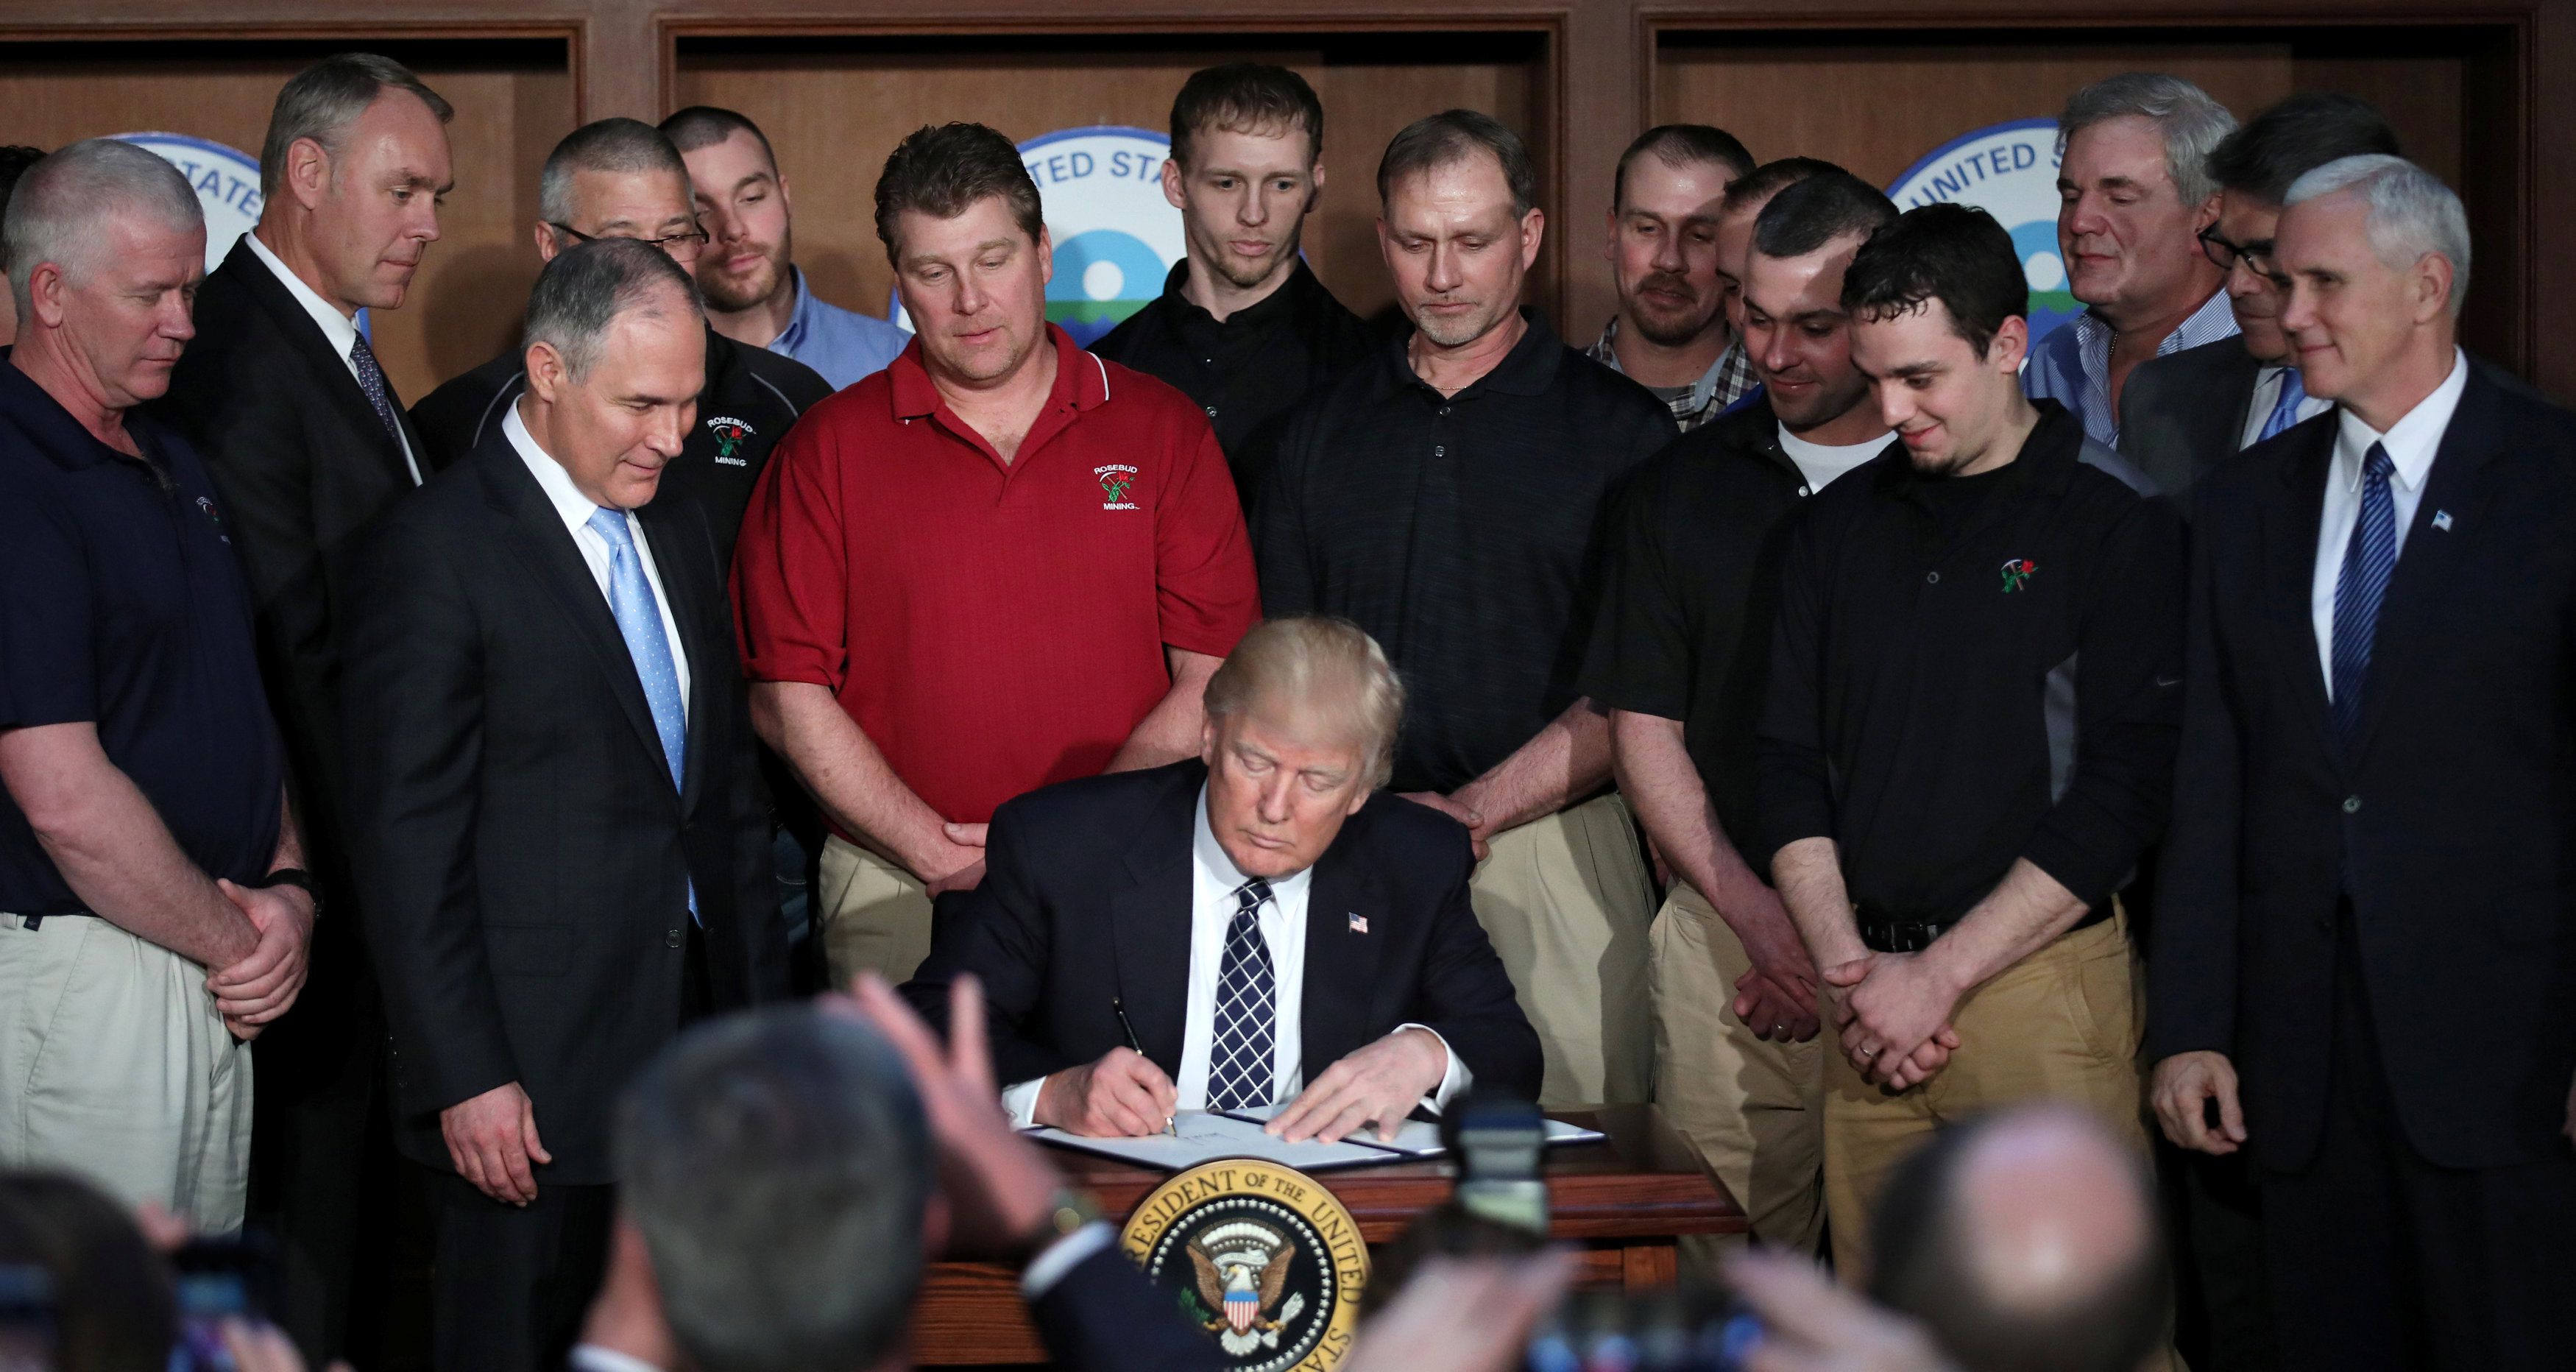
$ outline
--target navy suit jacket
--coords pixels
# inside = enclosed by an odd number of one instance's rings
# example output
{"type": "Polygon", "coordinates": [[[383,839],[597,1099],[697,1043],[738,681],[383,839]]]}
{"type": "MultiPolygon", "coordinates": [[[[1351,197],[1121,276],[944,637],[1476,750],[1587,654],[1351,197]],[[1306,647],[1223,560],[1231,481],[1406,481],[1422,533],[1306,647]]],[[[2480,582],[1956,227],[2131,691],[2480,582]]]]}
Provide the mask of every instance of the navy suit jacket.
{"type": "MultiPolygon", "coordinates": [[[[1095,1060],[1128,1041],[1110,1002],[1120,999],[1148,1058],[1176,1077],[1183,1049],[1193,896],[1196,807],[1207,769],[1192,759],[1155,769],[1069,781],[1011,800],[996,812],[988,836],[986,877],[971,897],[943,902],[931,955],[904,993],[935,1024],[946,1025],[947,982],[972,971],[985,986],[997,1079],[1021,1082],[1095,1060]]],[[[1436,1030],[1481,1084],[1535,1098],[1542,1070],[1539,1043],[1469,902],[1474,859],[1464,827],[1426,807],[1380,792],[1348,820],[1315,868],[1309,894],[1302,1010],[1304,1079],[1409,1021],[1436,1030]]]]}
{"type": "Polygon", "coordinates": [[[2346,752],[2332,724],[2310,606],[2324,491],[2338,423],[2334,410],[2293,428],[2206,475],[2196,515],[2184,726],[2150,962],[2149,1052],[2224,1051],[2236,1058],[2255,1158],[2275,1170],[2302,1166],[2320,1139],[2332,1056],[2338,899],[2349,894],[2380,1058],[2407,1140],[2441,1167],[2496,1167],[2565,1153],[2560,1130],[2576,1061],[2576,536],[2576,417],[2472,359],[2469,382],[2440,446],[2381,606],[2355,746],[2346,752]]]}

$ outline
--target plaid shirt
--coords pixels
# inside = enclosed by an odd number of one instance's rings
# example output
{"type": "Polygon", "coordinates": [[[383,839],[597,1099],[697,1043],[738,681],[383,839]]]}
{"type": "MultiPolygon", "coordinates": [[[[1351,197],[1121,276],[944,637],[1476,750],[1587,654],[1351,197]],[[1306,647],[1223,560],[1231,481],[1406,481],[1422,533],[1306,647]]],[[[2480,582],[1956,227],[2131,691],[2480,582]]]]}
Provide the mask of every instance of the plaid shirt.
{"type": "MultiPolygon", "coordinates": [[[[1677,427],[1685,433],[1720,416],[1755,388],[1757,384],[1740,343],[1732,342],[1686,395],[1669,402],[1677,427]]],[[[1615,314],[1585,355],[1615,371],[1622,371],[1613,346],[1620,322],[1615,314]]]]}

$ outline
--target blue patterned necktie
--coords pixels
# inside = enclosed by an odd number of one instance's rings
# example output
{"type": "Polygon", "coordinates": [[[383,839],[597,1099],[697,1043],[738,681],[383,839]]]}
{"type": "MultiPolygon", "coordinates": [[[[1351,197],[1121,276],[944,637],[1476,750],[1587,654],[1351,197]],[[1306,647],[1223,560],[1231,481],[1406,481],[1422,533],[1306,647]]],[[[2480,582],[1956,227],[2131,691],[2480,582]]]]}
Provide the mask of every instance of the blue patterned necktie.
{"type": "Polygon", "coordinates": [[[2307,398],[2298,368],[2290,367],[2282,371],[2279,396],[2258,437],[2257,442],[2270,439],[2297,423],[2297,409],[2307,398]]]}
{"type": "Polygon", "coordinates": [[[365,335],[361,333],[355,337],[350,356],[358,382],[368,401],[399,450],[403,444],[387,381],[365,335]]]}
{"type": "Polygon", "coordinates": [[[1271,1104],[1275,1079],[1275,980],[1268,947],[1259,927],[1258,910],[1272,895],[1265,881],[1255,877],[1233,892],[1239,904],[1228,925],[1217,990],[1207,1096],[1209,1109],[1225,1110],[1271,1104]]]}
{"type": "Polygon", "coordinates": [[[2398,553],[2391,479],[2394,464],[2381,444],[2374,442],[2366,455],[2359,513],[2340,570],[2335,590],[2332,654],[2332,713],[2341,742],[2348,751],[2353,745],[2362,716],[2363,688],[2372,651],[2377,619],[2398,553]]]}
{"type": "MultiPolygon", "coordinates": [[[[610,606],[636,671],[664,751],[675,790],[685,789],[685,714],[673,654],[651,583],[645,575],[625,512],[600,507],[586,523],[604,539],[611,553],[610,606]]],[[[688,904],[693,917],[698,913],[692,884],[688,904]]]]}

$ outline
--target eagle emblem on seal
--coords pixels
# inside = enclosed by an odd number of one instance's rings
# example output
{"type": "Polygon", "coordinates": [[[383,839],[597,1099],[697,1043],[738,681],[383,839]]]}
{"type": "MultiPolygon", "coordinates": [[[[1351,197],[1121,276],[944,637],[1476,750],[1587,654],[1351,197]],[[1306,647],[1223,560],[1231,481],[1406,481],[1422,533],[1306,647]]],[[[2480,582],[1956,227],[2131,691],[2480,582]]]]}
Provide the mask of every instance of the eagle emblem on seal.
{"type": "Polygon", "coordinates": [[[1186,1247],[1196,1272],[1197,1289],[1207,1308],[1220,1314],[1202,1325],[1228,1353],[1240,1357],[1259,1348],[1276,1348],[1282,1329],[1301,1314],[1306,1303],[1303,1295],[1290,1295],[1280,1302],[1297,1245],[1269,1225],[1247,1220],[1216,1224],[1186,1247]]]}

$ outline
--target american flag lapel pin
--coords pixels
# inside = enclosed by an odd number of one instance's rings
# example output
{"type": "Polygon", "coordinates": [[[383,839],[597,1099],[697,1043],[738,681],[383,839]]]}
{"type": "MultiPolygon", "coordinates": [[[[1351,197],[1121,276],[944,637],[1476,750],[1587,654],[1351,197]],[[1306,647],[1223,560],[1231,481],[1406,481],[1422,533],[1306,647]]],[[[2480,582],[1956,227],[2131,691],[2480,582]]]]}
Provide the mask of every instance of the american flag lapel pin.
{"type": "Polygon", "coordinates": [[[2452,528],[2453,520],[2451,515],[2445,510],[2437,510],[2431,522],[2432,527],[2437,530],[2448,531],[2452,528]]]}
{"type": "Polygon", "coordinates": [[[1349,927],[1352,933],[1363,934],[1369,933],[1369,922],[1367,918],[1355,912],[1348,914],[1349,927]]]}

